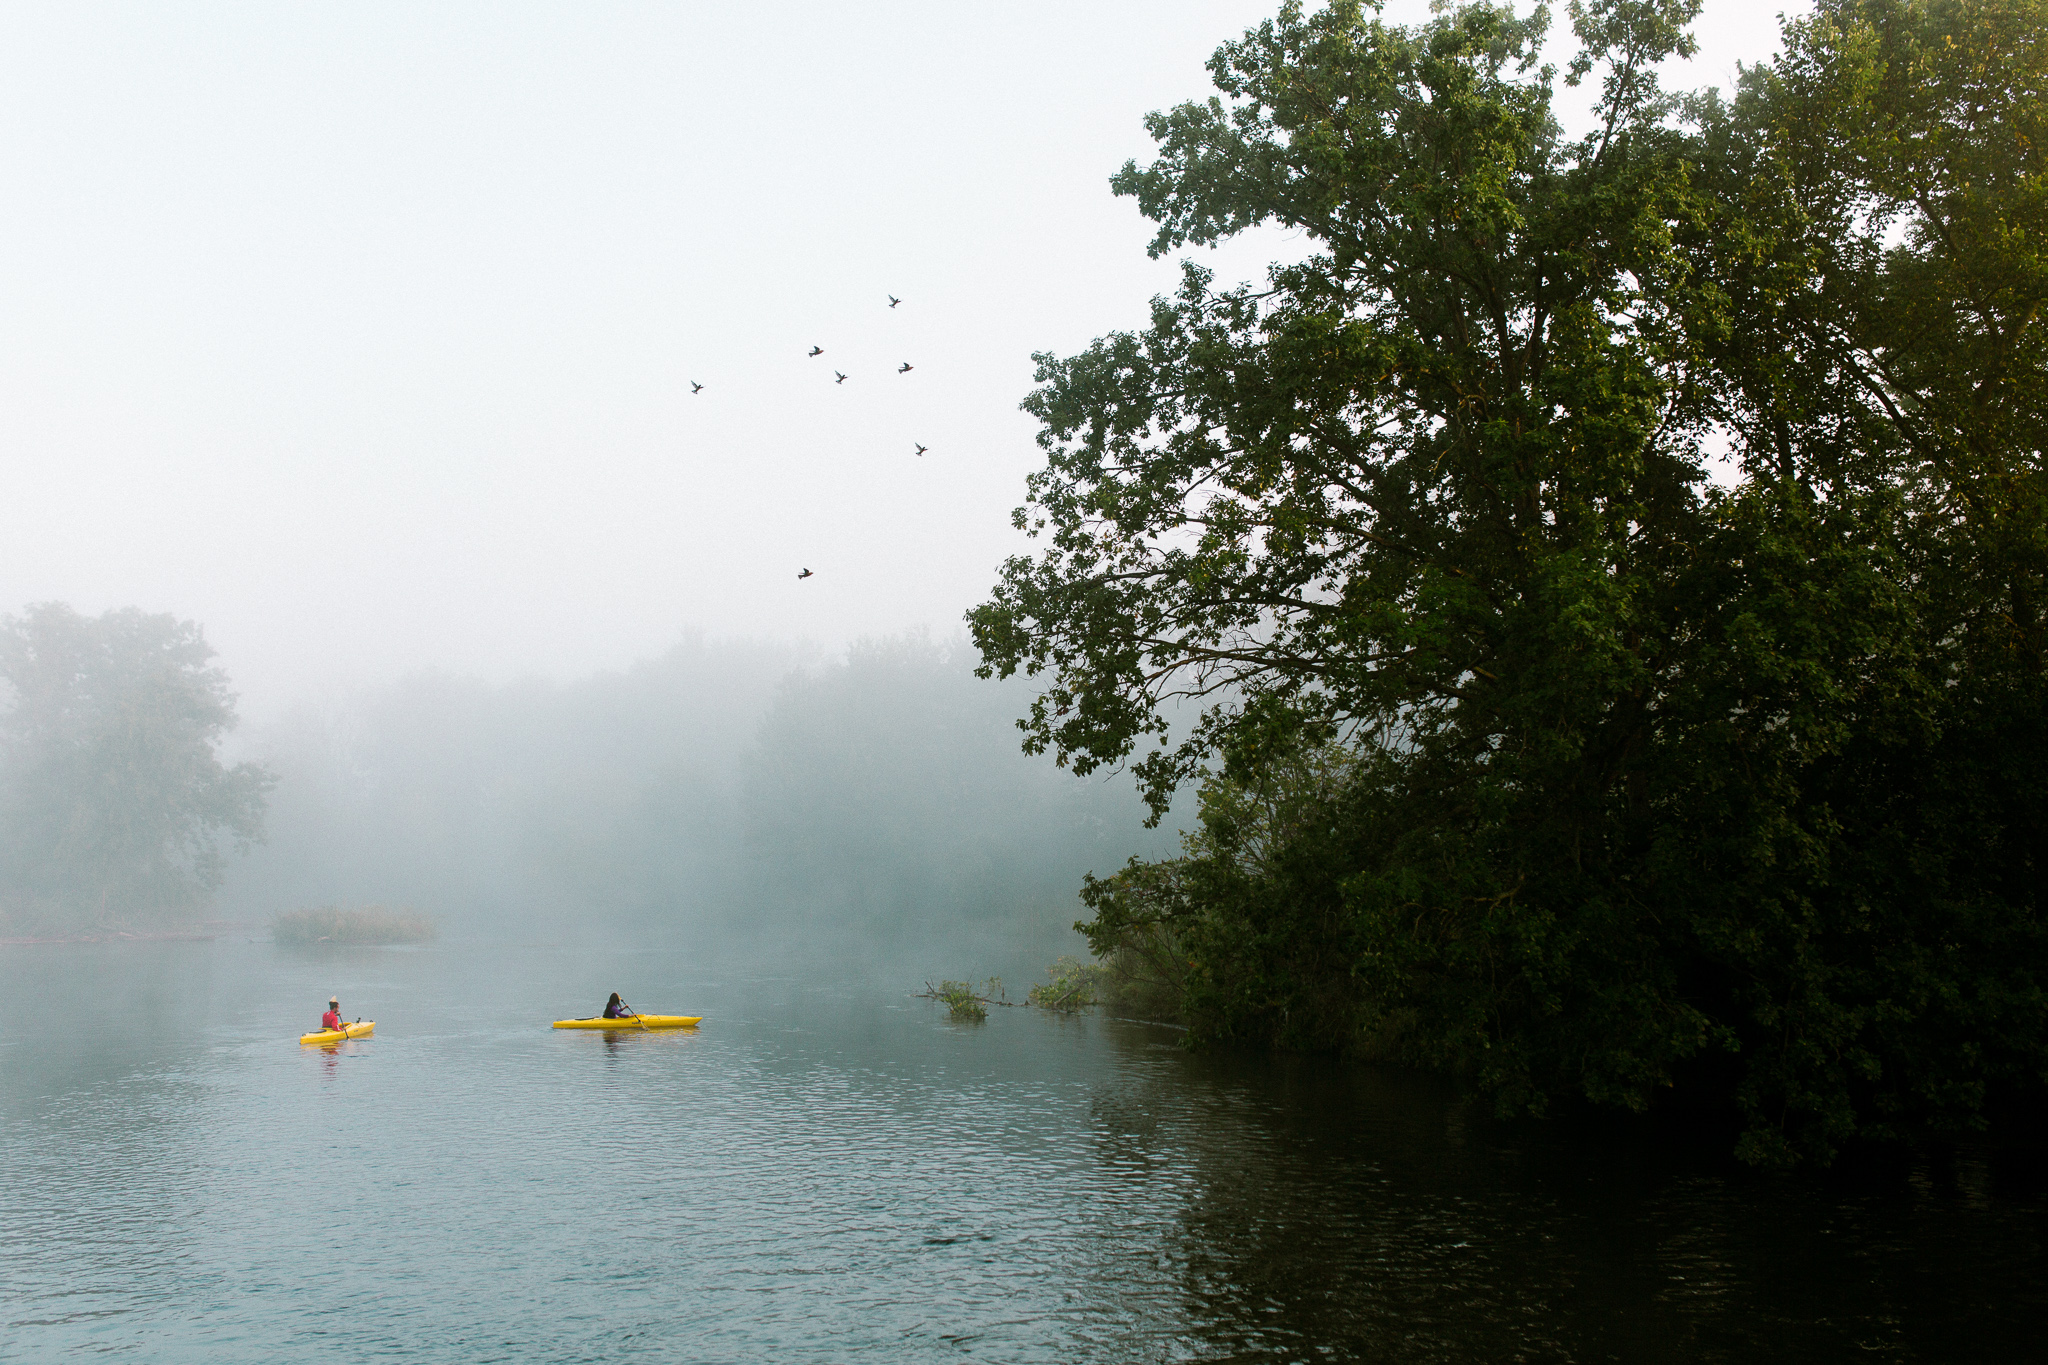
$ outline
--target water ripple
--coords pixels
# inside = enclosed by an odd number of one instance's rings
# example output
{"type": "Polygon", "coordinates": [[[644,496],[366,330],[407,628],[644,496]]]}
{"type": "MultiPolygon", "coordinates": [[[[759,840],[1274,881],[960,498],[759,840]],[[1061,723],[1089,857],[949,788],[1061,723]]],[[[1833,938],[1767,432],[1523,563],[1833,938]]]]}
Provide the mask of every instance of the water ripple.
{"type": "Polygon", "coordinates": [[[293,956],[265,945],[193,944],[34,950],[0,959],[0,1137],[9,1154],[0,1200],[1,1360],[112,1354],[152,1360],[601,1361],[1509,1361],[1989,1360],[2023,1358],[2044,1309],[2041,1195],[1993,1163],[1871,1191],[1765,1181],[1726,1170],[1586,1158],[1556,1133],[1492,1129],[1441,1086],[1313,1061],[1191,1057],[1140,1025],[1005,1011],[972,1028],[883,992],[695,976],[686,961],[507,949],[293,956]],[[711,1019],[698,1033],[559,1034],[542,1023],[601,994],[602,980],[711,1019]],[[378,1035],[329,1052],[291,1039],[337,979],[378,1035]],[[56,1001],[123,1000],[146,1029],[99,1012],[65,1020],[56,1001]]]}

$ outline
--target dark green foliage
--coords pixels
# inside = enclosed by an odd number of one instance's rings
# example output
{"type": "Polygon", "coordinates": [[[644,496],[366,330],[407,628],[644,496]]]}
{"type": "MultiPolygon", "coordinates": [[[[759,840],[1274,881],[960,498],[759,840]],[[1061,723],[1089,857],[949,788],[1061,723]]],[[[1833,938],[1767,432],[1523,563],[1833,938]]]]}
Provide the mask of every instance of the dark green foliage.
{"type": "Polygon", "coordinates": [[[1533,65],[1540,22],[1476,4],[1409,31],[1377,24],[1353,3],[1282,15],[1219,52],[1211,68],[1225,97],[1153,119],[1161,160],[1115,178],[1160,225],[1156,251],[1270,222],[1301,231],[1322,249],[1255,288],[1217,292],[1194,266],[1146,330],[1042,363],[1034,411],[1049,459],[1017,521],[1048,545],[1007,564],[993,600],[969,616],[989,674],[1050,672],[1025,733],[1079,770],[1132,759],[1157,813],[1177,782],[1203,776],[1202,819],[1183,856],[1088,884],[1095,949],[1185,965],[1175,989],[1196,1035],[1357,1050],[1470,1074],[1513,1110],[1569,1094],[1640,1110],[1662,1095],[1741,1112],[1748,1160],[1826,1159],[1845,1139],[1976,1125],[1990,1095],[2048,1079],[2048,948],[2038,915],[2048,723],[2041,640],[2048,579],[2048,364],[2039,315],[2048,293],[2048,3],[1831,0],[1788,30],[1785,58],[1746,75],[1734,102],[1661,95],[1650,70],[1687,47],[1685,0],[1605,0],[1571,9],[1582,48],[1566,79],[1599,76],[1598,124],[1573,141],[1549,117],[1552,73],[1533,65]],[[1207,708],[1175,737],[1175,706],[1207,708]]]}
{"type": "Polygon", "coordinates": [[[0,677],[6,681],[5,712],[0,714],[0,915],[47,924],[114,924],[200,911],[222,876],[224,852],[259,840],[271,775],[253,763],[223,767],[215,747],[235,722],[234,698],[197,625],[130,608],[87,619],[63,604],[47,603],[0,621],[0,677]]]}

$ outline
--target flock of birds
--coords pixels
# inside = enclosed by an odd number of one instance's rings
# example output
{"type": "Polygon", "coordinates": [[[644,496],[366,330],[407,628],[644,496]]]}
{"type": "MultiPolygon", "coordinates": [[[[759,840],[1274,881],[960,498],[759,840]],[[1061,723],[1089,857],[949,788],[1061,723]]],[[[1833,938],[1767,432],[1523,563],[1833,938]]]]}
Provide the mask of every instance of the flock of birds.
{"type": "MultiPolygon", "coordinates": [[[[824,348],[814,344],[807,354],[809,358],[816,359],[824,354],[824,348]]],[[[910,373],[915,368],[906,360],[895,370],[899,375],[910,373]]],[[[799,581],[814,576],[813,570],[804,566],[796,576],[799,581]]],[[[706,386],[700,382],[691,380],[691,392],[693,396],[702,392],[706,386]]],[[[916,456],[922,457],[930,447],[920,443],[913,442],[916,456]]],[[[835,385],[843,384],[849,376],[834,369],[835,385]]],[[[894,295],[887,295],[889,308],[894,309],[903,301],[894,295]]]]}

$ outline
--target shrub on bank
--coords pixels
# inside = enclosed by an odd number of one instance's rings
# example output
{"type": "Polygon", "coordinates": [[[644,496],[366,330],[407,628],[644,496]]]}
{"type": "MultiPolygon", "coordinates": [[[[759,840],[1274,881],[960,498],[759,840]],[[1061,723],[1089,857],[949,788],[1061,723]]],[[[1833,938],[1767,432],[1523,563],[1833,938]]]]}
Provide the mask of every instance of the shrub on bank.
{"type": "Polygon", "coordinates": [[[272,923],[273,941],[282,944],[310,944],[326,942],[357,945],[379,945],[424,942],[434,937],[434,929],[426,916],[410,908],[392,910],[377,905],[353,910],[326,907],[281,913],[272,923]]]}

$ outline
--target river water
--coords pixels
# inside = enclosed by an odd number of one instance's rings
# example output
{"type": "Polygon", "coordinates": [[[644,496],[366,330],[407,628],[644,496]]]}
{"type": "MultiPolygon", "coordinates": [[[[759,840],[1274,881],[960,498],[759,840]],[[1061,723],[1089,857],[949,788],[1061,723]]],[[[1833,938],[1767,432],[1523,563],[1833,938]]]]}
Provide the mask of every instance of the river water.
{"type": "Polygon", "coordinates": [[[1762,1177],[1619,1130],[1493,1123],[1442,1084],[1323,1060],[1189,1054],[1160,1026],[1001,1008],[974,1026],[896,988],[714,971],[681,955],[545,946],[301,951],[226,941],[0,948],[0,1360],[110,1357],[152,1361],[1527,1361],[2021,1361],[2048,1353],[2048,1205],[2031,1153],[1962,1152],[1852,1178],[1762,1177]],[[696,1032],[614,1035],[548,1030],[549,1018],[593,1012],[612,988],[642,1009],[706,1014],[696,1032]],[[296,1044],[334,989],[376,1036],[329,1051],[296,1044]]]}

